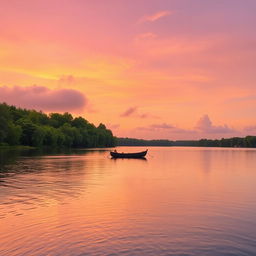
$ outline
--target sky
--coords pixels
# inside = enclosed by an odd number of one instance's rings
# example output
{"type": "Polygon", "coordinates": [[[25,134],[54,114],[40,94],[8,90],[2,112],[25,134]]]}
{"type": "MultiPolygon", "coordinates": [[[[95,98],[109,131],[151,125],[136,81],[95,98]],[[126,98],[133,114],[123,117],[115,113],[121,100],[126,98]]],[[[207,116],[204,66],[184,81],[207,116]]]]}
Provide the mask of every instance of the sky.
{"type": "Polygon", "coordinates": [[[231,137],[235,136],[256,135],[256,14],[256,0],[248,0],[97,0],[2,0],[0,11],[0,102],[6,102],[17,106],[50,112],[69,112],[76,116],[81,115],[94,124],[105,123],[116,136],[149,139],[168,139],[172,140],[231,137]]]}

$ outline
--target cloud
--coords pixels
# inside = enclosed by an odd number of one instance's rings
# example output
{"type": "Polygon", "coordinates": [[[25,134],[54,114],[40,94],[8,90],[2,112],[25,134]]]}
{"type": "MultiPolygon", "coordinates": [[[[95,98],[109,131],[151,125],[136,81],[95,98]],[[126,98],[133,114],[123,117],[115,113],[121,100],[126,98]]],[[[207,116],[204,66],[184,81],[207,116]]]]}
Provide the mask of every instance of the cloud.
{"type": "Polygon", "coordinates": [[[160,124],[154,124],[149,127],[151,127],[157,129],[172,129],[176,128],[172,125],[166,124],[167,123],[164,123],[160,124]]]}
{"type": "Polygon", "coordinates": [[[244,128],[244,133],[245,131],[246,135],[250,134],[250,135],[254,134],[255,136],[256,132],[256,125],[252,126],[248,126],[244,128]]]}
{"type": "Polygon", "coordinates": [[[200,118],[195,127],[195,129],[199,131],[199,132],[210,133],[232,133],[236,131],[230,128],[226,125],[221,126],[217,126],[213,125],[208,115],[205,115],[200,118]]]}
{"type": "Polygon", "coordinates": [[[137,111],[137,107],[131,107],[129,108],[120,115],[122,117],[128,117],[135,113],[137,111]]]}
{"type": "Polygon", "coordinates": [[[179,128],[170,124],[164,123],[160,123],[162,124],[152,124],[148,126],[140,127],[138,127],[134,130],[138,130],[152,132],[157,132],[160,136],[160,132],[161,134],[165,134],[166,136],[165,138],[169,137],[172,134],[182,134],[195,133],[195,131],[191,130],[187,130],[179,128]]]}
{"type": "Polygon", "coordinates": [[[142,114],[139,114],[138,117],[143,119],[146,118],[150,117],[150,115],[146,113],[142,114]]]}
{"type": "Polygon", "coordinates": [[[120,114],[120,117],[134,117],[143,119],[148,118],[158,118],[160,117],[147,113],[138,113],[138,107],[131,107],[127,109],[127,110],[120,114]]]}
{"type": "Polygon", "coordinates": [[[165,11],[160,11],[155,13],[151,15],[146,15],[142,17],[139,21],[140,23],[147,22],[153,22],[159,20],[159,19],[164,17],[169,16],[175,12],[172,12],[167,10],[163,10],[165,11]]]}
{"type": "MultiPolygon", "coordinates": [[[[203,115],[199,120],[196,125],[193,129],[186,129],[180,128],[174,125],[166,123],[160,123],[152,124],[147,126],[143,126],[135,128],[132,132],[133,136],[137,136],[139,138],[151,139],[154,138],[162,139],[181,140],[192,140],[196,139],[196,140],[204,138],[211,139],[219,139],[223,137],[231,137],[244,135],[241,131],[235,130],[231,128],[226,125],[213,125],[208,115],[203,115]]],[[[251,132],[251,134],[256,132],[256,126],[251,126],[253,127],[248,127],[246,132],[251,132]]]]}
{"type": "Polygon", "coordinates": [[[3,102],[21,107],[46,111],[73,111],[82,110],[87,104],[87,100],[85,96],[80,92],[76,90],[70,89],[50,89],[46,87],[34,85],[29,87],[22,87],[18,86],[10,87],[5,86],[0,88],[0,101],[3,102]]]}
{"type": "Polygon", "coordinates": [[[135,37],[135,41],[138,40],[143,40],[156,38],[158,36],[154,33],[148,32],[146,33],[139,34],[135,37]]]}

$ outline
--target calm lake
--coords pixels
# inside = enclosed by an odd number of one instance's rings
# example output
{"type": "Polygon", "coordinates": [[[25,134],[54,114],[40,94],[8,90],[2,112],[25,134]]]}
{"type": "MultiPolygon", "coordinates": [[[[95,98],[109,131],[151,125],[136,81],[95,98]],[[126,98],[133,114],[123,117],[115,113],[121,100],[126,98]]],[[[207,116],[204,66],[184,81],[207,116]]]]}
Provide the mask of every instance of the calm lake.
{"type": "MultiPolygon", "coordinates": [[[[203,148],[181,147],[149,147],[148,160],[132,159],[118,159],[114,160],[109,158],[109,149],[81,150],[45,154],[36,151],[18,152],[9,151],[0,153],[0,256],[53,256],[112,255],[147,256],[151,255],[204,256],[229,256],[256,255],[256,150],[250,149],[203,148]]],[[[133,152],[145,150],[139,147],[123,147],[116,150],[133,152]]]]}

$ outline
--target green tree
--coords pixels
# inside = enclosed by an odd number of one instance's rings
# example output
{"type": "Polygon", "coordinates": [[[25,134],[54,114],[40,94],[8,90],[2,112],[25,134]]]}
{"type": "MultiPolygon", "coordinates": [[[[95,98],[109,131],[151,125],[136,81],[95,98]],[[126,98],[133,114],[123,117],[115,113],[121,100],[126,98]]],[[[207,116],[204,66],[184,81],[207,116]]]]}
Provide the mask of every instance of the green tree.
{"type": "Polygon", "coordinates": [[[21,126],[17,125],[14,125],[13,122],[9,122],[8,125],[8,131],[6,139],[6,142],[10,145],[19,145],[20,143],[21,136],[22,134],[22,130],[21,126]]]}
{"type": "Polygon", "coordinates": [[[43,145],[44,139],[46,133],[44,127],[39,126],[35,126],[35,129],[32,135],[31,142],[33,146],[39,147],[43,145]]]}
{"type": "Polygon", "coordinates": [[[26,118],[22,118],[17,121],[17,124],[21,126],[22,130],[21,141],[22,145],[28,145],[32,146],[34,144],[33,140],[34,141],[33,137],[35,130],[36,132],[37,126],[31,122],[32,121],[26,118]]]}
{"type": "Polygon", "coordinates": [[[71,114],[67,112],[63,114],[57,113],[52,113],[48,115],[40,111],[24,109],[2,103],[0,106],[0,143],[7,143],[11,145],[15,145],[20,144],[40,147],[41,146],[56,146],[79,147],[96,147],[113,146],[115,141],[112,132],[106,128],[105,124],[101,124],[97,127],[82,117],[73,118],[71,114]]]}
{"type": "Polygon", "coordinates": [[[72,122],[72,126],[76,127],[77,128],[86,128],[88,124],[88,121],[81,117],[76,117],[78,118],[74,118],[72,122]]]}
{"type": "Polygon", "coordinates": [[[10,120],[10,114],[8,106],[4,103],[2,104],[0,104],[0,143],[4,141],[8,135],[8,120],[10,120]]]}
{"type": "Polygon", "coordinates": [[[73,119],[72,115],[66,112],[67,113],[62,114],[56,113],[51,113],[50,116],[50,121],[49,119],[51,126],[52,126],[56,128],[58,128],[64,125],[65,123],[70,124],[71,124],[71,123],[73,119]]]}

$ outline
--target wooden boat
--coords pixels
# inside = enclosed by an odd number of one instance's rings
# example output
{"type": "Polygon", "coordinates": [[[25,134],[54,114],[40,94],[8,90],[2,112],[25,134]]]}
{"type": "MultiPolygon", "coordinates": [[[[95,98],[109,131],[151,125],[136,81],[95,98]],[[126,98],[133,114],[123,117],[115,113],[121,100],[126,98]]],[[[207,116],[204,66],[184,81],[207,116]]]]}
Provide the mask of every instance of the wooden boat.
{"type": "Polygon", "coordinates": [[[112,158],[144,158],[146,155],[148,150],[145,151],[133,153],[119,153],[115,151],[111,151],[110,154],[112,158]]]}

